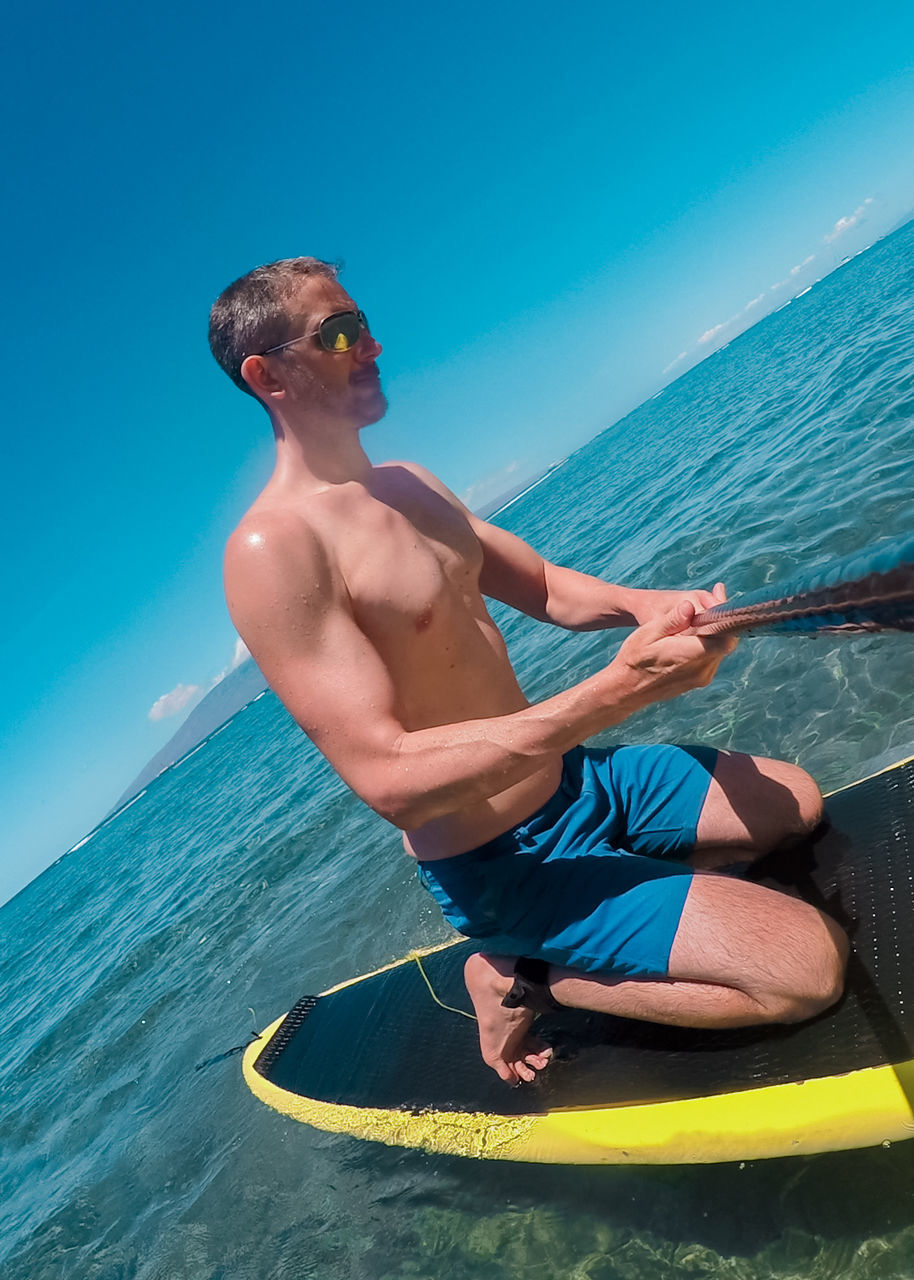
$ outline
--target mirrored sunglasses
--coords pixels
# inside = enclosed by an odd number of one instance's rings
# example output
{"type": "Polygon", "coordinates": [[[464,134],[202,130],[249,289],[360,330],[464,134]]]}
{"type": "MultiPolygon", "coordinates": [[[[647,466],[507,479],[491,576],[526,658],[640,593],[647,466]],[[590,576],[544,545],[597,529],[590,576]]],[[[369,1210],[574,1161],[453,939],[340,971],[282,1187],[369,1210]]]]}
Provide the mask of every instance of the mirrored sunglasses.
{"type": "Polygon", "coordinates": [[[308,338],[317,337],[323,349],[335,353],[348,351],[357,343],[362,333],[370,330],[365,314],[361,311],[343,311],[326,317],[321,322],[317,329],[270,348],[259,354],[266,355],[282,350],[308,338]]]}

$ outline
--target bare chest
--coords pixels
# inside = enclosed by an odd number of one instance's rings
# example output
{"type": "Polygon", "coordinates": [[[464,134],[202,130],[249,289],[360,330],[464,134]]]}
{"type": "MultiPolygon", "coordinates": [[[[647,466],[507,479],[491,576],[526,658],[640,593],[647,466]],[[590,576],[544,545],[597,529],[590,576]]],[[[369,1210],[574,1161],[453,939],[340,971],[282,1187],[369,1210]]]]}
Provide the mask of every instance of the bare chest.
{"type": "Polygon", "coordinates": [[[359,626],[382,647],[386,637],[407,644],[410,638],[457,630],[462,620],[477,613],[482,552],[479,543],[464,517],[446,502],[436,500],[413,509],[399,510],[381,502],[368,502],[337,545],[340,567],[359,626]]]}

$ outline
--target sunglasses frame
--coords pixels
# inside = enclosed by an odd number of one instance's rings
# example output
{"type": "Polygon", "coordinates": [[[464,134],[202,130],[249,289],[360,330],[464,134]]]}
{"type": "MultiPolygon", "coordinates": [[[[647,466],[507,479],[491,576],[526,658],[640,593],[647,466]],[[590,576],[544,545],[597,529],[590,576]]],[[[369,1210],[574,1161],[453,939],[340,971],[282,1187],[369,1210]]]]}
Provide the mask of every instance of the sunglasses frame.
{"type": "Polygon", "coordinates": [[[359,340],[363,332],[370,332],[368,323],[363,310],[346,310],[330,314],[322,319],[317,329],[265,350],[259,353],[262,357],[282,350],[308,338],[317,337],[322,349],[333,354],[343,354],[353,348],[359,340]],[[325,325],[344,316],[352,316],[356,318],[360,326],[359,338],[343,351],[333,346],[328,346],[321,337],[321,333],[325,325]]]}

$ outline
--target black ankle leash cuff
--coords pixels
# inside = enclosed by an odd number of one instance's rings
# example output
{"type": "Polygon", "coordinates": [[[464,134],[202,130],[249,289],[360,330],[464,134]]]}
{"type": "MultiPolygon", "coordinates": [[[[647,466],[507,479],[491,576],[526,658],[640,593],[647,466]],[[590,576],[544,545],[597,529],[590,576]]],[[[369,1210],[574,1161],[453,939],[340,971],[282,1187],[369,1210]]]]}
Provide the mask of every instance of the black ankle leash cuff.
{"type": "Polygon", "coordinates": [[[549,963],[543,960],[519,956],[515,964],[513,985],[501,1002],[503,1007],[510,1008],[525,1007],[537,1013],[547,1013],[561,1010],[562,1006],[553,997],[548,987],[549,963]]]}

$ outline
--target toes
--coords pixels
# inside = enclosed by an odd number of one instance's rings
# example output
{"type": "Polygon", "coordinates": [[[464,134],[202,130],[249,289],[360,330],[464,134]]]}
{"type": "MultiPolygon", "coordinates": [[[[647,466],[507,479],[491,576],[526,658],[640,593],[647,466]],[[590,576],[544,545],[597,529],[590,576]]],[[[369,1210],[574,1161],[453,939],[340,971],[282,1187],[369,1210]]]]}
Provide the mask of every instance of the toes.
{"type": "Polygon", "coordinates": [[[500,1058],[491,1058],[484,1060],[505,1083],[516,1086],[522,1083],[530,1083],[535,1080],[537,1071],[547,1066],[552,1053],[527,1053],[523,1058],[507,1060],[500,1058]]]}
{"type": "Polygon", "coordinates": [[[487,1065],[491,1067],[502,1080],[507,1083],[513,1085],[520,1083],[517,1073],[512,1065],[502,1060],[485,1060],[487,1065]]]}
{"type": "Polygon", "coordinates": [[[553,1055],[550,1047],[541,1051],[532,1051],[526,1052],[523,1057],[511,1062],[510,1065],[519,1081],[530,1083],[535,1080],[537,1071],[540,1071],[547,1067],[553,1055]]]}

